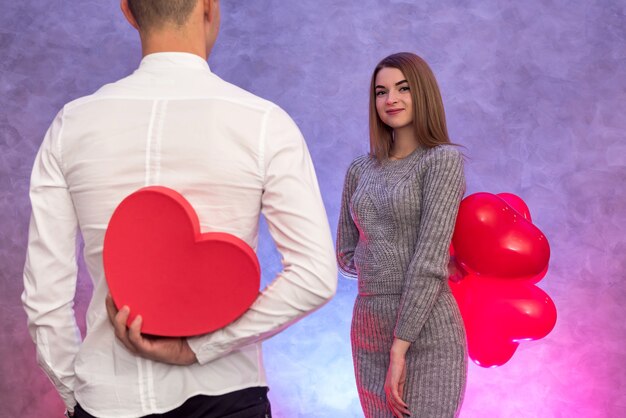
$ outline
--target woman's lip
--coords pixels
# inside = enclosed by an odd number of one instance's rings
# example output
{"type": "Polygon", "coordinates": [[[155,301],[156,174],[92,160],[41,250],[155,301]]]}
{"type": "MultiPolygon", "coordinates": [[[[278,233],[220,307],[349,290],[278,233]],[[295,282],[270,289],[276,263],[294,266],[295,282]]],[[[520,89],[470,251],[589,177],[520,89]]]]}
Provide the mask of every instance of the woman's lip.
{"type": "Polygon", "coordinates": [[[386,113],[389,114],[394,115],[404,110],[405,109],[389,109],[391,110],[387,110],[386,113]]]}

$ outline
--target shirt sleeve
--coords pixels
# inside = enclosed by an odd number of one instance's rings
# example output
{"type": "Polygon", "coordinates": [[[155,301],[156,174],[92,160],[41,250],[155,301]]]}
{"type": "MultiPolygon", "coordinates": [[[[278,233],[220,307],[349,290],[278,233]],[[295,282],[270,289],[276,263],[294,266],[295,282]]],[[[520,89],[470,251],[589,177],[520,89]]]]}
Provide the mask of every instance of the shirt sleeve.
{"type": "Polygon", "coordinates": [[[73,308],[77,276],[76,249],[77,220],[70,194],[61,169],[60,154],[60,142],[62,134],[63,113],[59,112],[45,137],[36,157],[31,177],[30,194],[32,213],[30,221],[27,254],[24,272],[24,291],[22,295],[22,301],[27,314],[30,335],[35,343],[38,362],[55,386],[67,407],[71,412],[76,404],[74,397],[74,360],[81,341],[80,332],[76,323],[73,308]]]}
{"type": "Polygon", "coordinates": [[[264,181],[261,203],[261,210],[267,221],[270,233],[282,258],[283,269],[243,315],[233,323],[210,334],[188,339],[189,344],[201,364],[214,360],[246,345],[264,340],[276,334],[325,304],[336,293],[337,275],[332,239],[328,222],[310,155],[299,129],[284,111],[275,107],[267,113],[260,149],[261,159],[260,167],[264,181]]]}
{"type": "Polygon", "coordinates": [[[356,164],[353,162],[346,173],[343,190],[337,232],[336,257],[339,269],[345,276],[355,278],[357,277],[357,273],[353,258],[355,249],[359,238],[359,232],[353,220],[350,210],[350,201],[357,185],[358,179],[356,171],[356,164]]]}
{"type": "Polygon", "coordinates": [[[442,146],[434,152],[423,179],[422,205],[418,239],[413,257],[409,266],[406,277],[394,334],[396,338],[411,342],[416,340],[448,276],[449,248],[458,210],[465,188],[462,156],[455,148],[442,146]]]}

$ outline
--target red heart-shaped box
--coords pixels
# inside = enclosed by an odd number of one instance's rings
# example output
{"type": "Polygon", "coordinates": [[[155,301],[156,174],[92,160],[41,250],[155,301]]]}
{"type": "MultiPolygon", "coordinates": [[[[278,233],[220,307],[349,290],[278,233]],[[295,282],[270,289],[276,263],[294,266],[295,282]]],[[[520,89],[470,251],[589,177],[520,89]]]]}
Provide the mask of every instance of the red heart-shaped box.
{"type": "Polygon", "coordinates": [[[171,189],[160,186],[151,186],[139,190],[125,198],[114,211],[105,235],[103,253],[104,270],[112,298],[119,309],[126,304],[131,310],[130,323],[137,314],[143,317],[142,333],[160,336],[190,336],[204,334],[223,327],[236,319],[246,311],[258,296],[260,281],[260,267],[255,253],[251,247],[235,236],[220,232],[201,233],[198,218],[192,207],[181,194],[171,189]]]}

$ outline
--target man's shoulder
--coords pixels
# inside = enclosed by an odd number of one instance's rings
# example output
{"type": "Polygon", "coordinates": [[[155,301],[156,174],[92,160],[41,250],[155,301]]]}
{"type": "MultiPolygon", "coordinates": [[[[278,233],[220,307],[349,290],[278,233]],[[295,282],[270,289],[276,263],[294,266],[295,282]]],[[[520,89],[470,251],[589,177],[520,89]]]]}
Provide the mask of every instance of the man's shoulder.
{"type": "Polygon", "coordinates": [[[219,93],[215,98],[234,102],[246,106],[250,106],[264,110],[268,110],[278,106],[269,100],[261,97],[241,87],[224,80],[215,75],[212,76],[216,79],[217,89],[219,93]]]}
{"type": "Polygon", "coordinates": [[[172,88],[160,88],[148,89],[134,74],[111,83],[105,84],[93,93],[68,102],[63,108],[67,111],[94,102],[110,99],[129,100],[137,99],[144,100],[166,100],[170,101],[181,100],[211,100],[228,102],[235,106],[265,112],[278,106],[270,101],[222,79],[213,73],[208,72],[206,76],[172,88]]]}
{"type": "Polygon", "coordinates": [[[118,93],[117,84],[121,82],[125,79],[122,79],[117,81],[110,83],[105,84],[93,93],[83,96],[74,99],[66,103],[63,107],[63,112],[69,112],[84,105],[103,99],[109,98],[122,97],[123,95],[118,93]]]}

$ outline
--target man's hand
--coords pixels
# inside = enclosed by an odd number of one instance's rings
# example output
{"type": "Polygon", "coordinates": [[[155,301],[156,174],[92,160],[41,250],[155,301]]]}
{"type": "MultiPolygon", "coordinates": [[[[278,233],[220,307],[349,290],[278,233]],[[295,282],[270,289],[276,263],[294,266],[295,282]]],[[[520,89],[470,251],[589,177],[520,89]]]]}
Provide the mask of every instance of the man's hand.
{"type": "Polygon", "coordinates": [[[194,363],[198,360],[195,355],[184,338],[156,337],[146,337],[141,334],[142,317],[138,314],[129,327],[126,326],[130,311],[129,306],[124,306],[119,312],[109,294],[106,299],[106,306],[109,318],[114,327],[116,336],[128,350],[137,355],[155,361],[176,365],[189,365],[194,363]]]}

